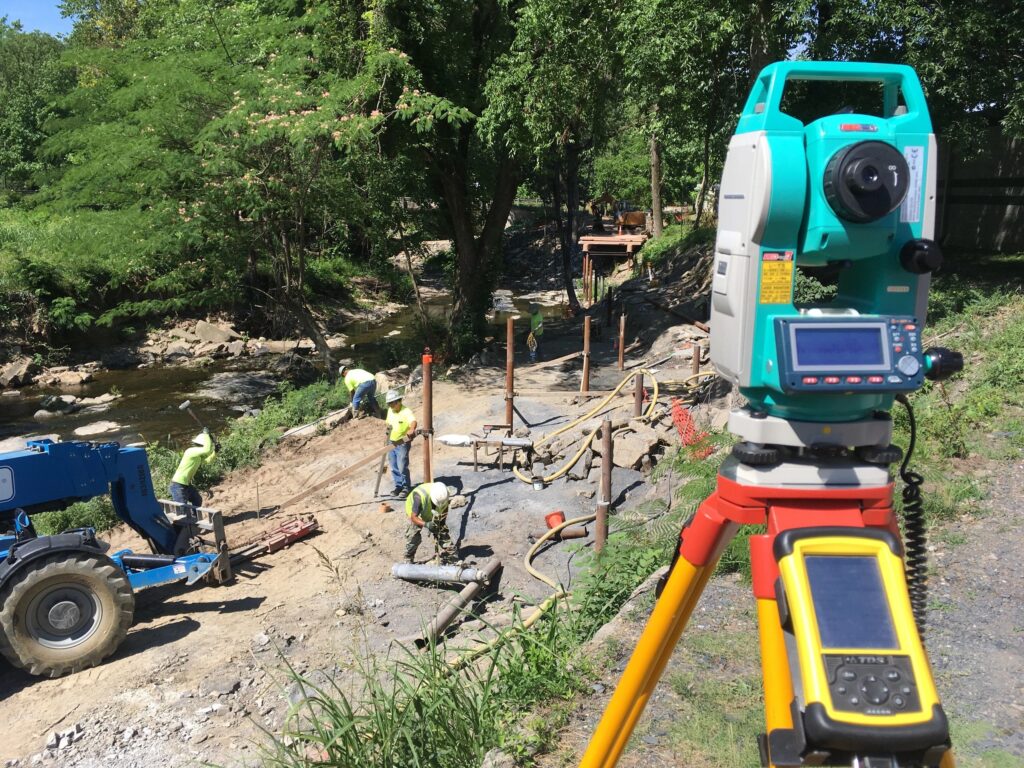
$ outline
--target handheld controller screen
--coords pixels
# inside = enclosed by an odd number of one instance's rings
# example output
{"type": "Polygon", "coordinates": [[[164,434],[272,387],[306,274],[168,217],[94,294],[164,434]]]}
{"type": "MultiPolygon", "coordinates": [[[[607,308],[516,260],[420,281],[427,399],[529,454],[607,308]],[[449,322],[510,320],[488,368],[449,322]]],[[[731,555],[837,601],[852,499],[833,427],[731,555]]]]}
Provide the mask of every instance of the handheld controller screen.
{"type": "Polygon", "coordinates": [[[877,650],[898,648],[898,643],[878,563],[875,557],[849,556],[808,556],[805,562],[822,648],[827,649],[851,648],[877,650]]]}

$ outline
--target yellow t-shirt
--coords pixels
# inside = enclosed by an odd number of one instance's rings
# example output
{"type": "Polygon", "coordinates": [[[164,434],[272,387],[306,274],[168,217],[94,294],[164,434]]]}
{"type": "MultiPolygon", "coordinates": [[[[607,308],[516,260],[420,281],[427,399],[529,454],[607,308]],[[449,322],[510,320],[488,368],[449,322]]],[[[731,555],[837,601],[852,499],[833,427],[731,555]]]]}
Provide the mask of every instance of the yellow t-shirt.
{"type": "Polygon", "coordinates": [[[359,385],[374,379],[373,374],[361,369],[352,369],[347,371],[344,377],[344,383],[348,392],[351,394],[359,385]]]}
{"type": "Polygon", "coordinates": [[[391,432],[388,438],[393,442],[402,439],[408,433],[410,426],[416,419],[411,409],[403,406],[397,413],[389,407],[385,420],[387,425],[391,427],[391,432]]]}

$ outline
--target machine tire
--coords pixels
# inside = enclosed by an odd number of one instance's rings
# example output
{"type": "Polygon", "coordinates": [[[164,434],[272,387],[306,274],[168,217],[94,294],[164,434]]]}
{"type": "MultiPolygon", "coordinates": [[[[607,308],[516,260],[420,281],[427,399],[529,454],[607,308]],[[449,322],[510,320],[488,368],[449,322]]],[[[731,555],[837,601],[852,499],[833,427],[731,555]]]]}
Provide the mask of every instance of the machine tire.
{"type": "Polygon", "coordinates": [[[64,552],[32,563],[12,578],[0,596],[0,652],[11,664],[32,674],[54,678],[97,665],[116,650],[133,622],[134,596],[126,575],[107,558],[84,552],[64,552]]]}

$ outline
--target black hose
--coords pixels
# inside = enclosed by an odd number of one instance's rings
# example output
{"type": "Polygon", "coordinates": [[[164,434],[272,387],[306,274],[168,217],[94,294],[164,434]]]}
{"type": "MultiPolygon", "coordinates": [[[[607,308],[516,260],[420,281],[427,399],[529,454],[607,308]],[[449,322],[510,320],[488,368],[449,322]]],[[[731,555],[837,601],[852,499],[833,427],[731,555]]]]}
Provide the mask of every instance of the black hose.
{"type": "Polygon", "coordinates": [[[909,423],[909,444],[900,467],[900,477],[904,484],[902,491],[906,573],[907,584],[913,614],[920,636],[924,637],[926,624],[927,604],[927,541],[926,522],[924,518],[921,488],[924,478],[918,473],[907,469],[914,450],[916,439],[916,424],[912,406],[905,395],[900,394],[895,397],[906,409],[909,423]]]}

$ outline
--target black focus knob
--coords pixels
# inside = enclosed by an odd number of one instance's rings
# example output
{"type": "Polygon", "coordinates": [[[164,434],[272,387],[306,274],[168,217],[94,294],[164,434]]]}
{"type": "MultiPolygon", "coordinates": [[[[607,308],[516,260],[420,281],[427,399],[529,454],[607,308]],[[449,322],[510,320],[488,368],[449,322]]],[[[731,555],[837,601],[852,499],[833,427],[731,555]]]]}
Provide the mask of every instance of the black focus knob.
{"type": "Polygon", "coordinates": [[[928,379],[937,381],[946,379],[963,369],[963,355],[959,352],[941,347],[925,349],[924,356],[928,364],[928,369],[925,375],[928,379]]]}
{"type": "Polygon", "coordinates": [[[923,274],[935,271],[941,266],[943,258],[940,247],[934,241],[926,239],[915,239],[909,241],[901,248],[899,256],[901,264],[906,271],[915,274],[923,274]]]}
{"type": "Polygon", "coordinates": [[[844,220],[855,223],[869,223],[882,218],[898,208],[906,196],[909,184],[909,169],[905,158],[897,148],[884,141],[861,141],[844,147],[832,156],[825,169],[822,180],[825,197],[835,213],[844,220]]]}

